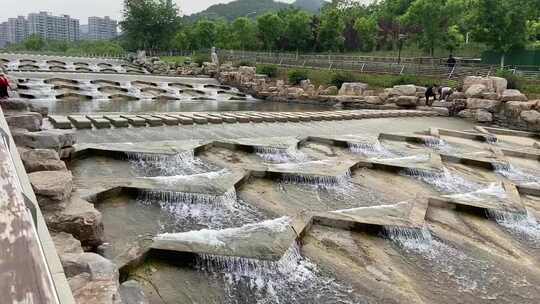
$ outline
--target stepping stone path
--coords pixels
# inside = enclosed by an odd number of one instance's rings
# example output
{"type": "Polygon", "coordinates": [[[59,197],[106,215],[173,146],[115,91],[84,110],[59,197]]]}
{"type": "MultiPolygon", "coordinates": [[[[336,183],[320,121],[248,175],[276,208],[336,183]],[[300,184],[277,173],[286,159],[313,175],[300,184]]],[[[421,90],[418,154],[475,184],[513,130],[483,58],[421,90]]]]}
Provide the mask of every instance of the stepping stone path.
{"type": "MultiPolygon", "coordinates": [[[[363,119],[373,118],[396,117],[439,116],[434,112],[411,110],[389,110],[385,111],[363,110],[345,111],[307,112],[298,113],[294,112],[196,112],[164,113],[116,114],[71,115],[67,116],[55,115],[49,116],[49,120],[55,129],[70,129],[74,127],[78,129],[105,128],[109,128],[112,126],[116,128],[137,127],[178,126],[176,125],[210,124],[259,123],[275,123],[292,122],[297,123],[313,121],[329,121],[363,119]]],[[[478,134],[471,134],[470,137],[478,137],[478,134]]],[[[443,132],[451,132],[447,130],[440,130],[443,132]]],[[[484,138],[489,136],[483,135],[479,136],[484,138]]]]}

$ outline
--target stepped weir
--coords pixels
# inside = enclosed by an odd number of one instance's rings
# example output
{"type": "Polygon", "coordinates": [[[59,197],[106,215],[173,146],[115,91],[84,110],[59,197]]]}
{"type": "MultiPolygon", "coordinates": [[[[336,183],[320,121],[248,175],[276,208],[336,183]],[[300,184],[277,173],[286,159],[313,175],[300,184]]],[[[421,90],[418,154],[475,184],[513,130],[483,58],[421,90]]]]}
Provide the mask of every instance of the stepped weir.
{"type": "Polygon", "coordinates": [[[41,281],[11,280],[17,293],[0,287],[0,303],[8,294],[19,302],[32,298],[34,303],[115,303],[130,297],[129,290],[143,296],[147,303],[273,303],[438,303],[540,303],[540,233],[540,177],[538,134],[476,126],[466,121],[439,116],[437,112],[411,109],[350,110],[322,104],[260,100],[237,88],[207,77],[176,77],[152,75],[121,60],[60,58],[64,65],[46,57],[7,60],[18,88],[9,106],[26,110],[6,109],[0,117],[0,126],[6,135],[0,143],[1,172],[8,177],[0,196],[13,198],[1,212],[0,223],[13,223],[16,215],[24,220],[24,250],[11,240],[20,240],[16,232],[0,239],[3,248],[14,248],[19,256],[0,256],[0,264],[16,259],[3,273],[18,274],[32,266],[41,281]],[[47,299],[40,302],[30,290],[35,287],[47,299]]]}

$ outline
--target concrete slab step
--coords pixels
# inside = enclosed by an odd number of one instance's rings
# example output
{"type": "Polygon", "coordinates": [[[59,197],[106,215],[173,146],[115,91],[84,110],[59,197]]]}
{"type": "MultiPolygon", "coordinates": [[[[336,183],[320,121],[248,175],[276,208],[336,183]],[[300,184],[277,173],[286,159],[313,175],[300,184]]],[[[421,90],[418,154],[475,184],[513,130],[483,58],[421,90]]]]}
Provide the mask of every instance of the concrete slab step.
{"type": "Polygon", "coordinates": [[[146,124],[146,120],[135,115],[121,115],[120,117],[128,120],[129,124],[133,126],[134,127],[145,127],[147,123],[146,124]]]}
{"type": "Polygon", "coordinates": [[[265,113],[254,113],[254,115],[256,115],[260,117],[262,117],[264,122],[275,122],[277,121],[276,117],[265,113]]]}
{"type": "Polygon", "coordinates": [[[48,118],[54,127],[54,128],[61,129],[72,129],[72,125],[70,120],[67,117],[63,116],[53,115],[49,115],[48,118]]]}
{"type": "Polygon", "coordinates": [[[87,118],[91,121],[94,126],[95,127],[99,129],[104,128],[110,128],[111,126],[111,125],[110,121],[104,118],[102,117],[104,116],[94,115],[86,115],[86,119],[87,118]]]}
{"type": "Polygon", "coordinates": [[[222,119],[224,122],[229,123],[236,123],[237,121],[237,119],[236,118],[231,116],[227,114],[221,113],[217,113],[219,114],[213,114],[211,115],[222,119]]]}
{"type": "Polygon", "coordinates": [[[280,115],[278,113],[274,113],[270,112],[269,113],[265,113],[265,115],[272,117],[278,122],[287,122],[288,120],[288,118],[280,115]]]}
{"type": "Polygon", "coordinates": [[[177,115],[186,117],[193,120],[196,124],[206,124],[208,123],[208,119],[206,118],[191,114],[192,113],[188,113],[184,114],[185,113],[181,114],[177,114],[177,115]]]}
{"type": "Polygon", "coordinates": [[[256,123],[260,123],[263,122],[263,118],[257,115],[254,115],[250,113],[243,113],[239,115],[242,115],[246,117],[252,122],[256,123]]]}
{"type": "Polygon", "coordinates": [[[180,124],[185,125],[192,125],[195,123],[193,119],[188,117],[174,114],[166,114],[166,116],[171,117],[177,119],[180,124]]]}
{"type": "Polygon", "coordinates": [[[179,119],[177,118],[165,115],[155,114],[157,115],[151,115],[161,120],[165,125],[174,126],[178,125],[179,123],[179,119]]]}
{"type": "Polygon", "coordinates": [[[198,113],[193,115],[196,116],[201,117],[207,119],[207,121],[213,124],[218,124],[223,123],[223,119],[215,116],[210,115],[203,113],[198,113]]]}
{"type": "Polygon", "coordinates": [[[123,118],[118,115],[105,115],[104,118],[105,119],[109,121],[114,127],[118,128],[122,128],[129,127],[129,122],[127,119],[123,118]]]}
{"type": "Polygon", "coordinates": [[[84,116],[80,115],[71,115],[67,117],[73,124],[77,129],[91,129],[92,127],[92,123],[89,119],[84,116]]]}
{"type": "Polygon", "coordinates": [[[250,118],[241,114],[233,113],[227,113],[228,116],[236,118],[236,120],[240,123],[249,123],[251,121],[250,118]]]}
{"type": "Polygon", "coordinates": [[[160,119],[151,115],[136,115],[140,118],[144,119],[149,126],[152,127],[162,126],[164,122],[160,119]]]}

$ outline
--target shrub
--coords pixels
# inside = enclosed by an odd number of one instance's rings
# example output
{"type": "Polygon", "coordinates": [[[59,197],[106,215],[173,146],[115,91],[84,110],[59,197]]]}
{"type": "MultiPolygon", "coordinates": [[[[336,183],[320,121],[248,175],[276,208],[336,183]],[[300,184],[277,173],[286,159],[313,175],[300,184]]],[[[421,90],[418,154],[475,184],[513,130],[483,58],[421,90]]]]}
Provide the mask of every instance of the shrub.
{"type": "Polygon", "coordinates": [[[300,84],[301,81],[304,80],[308,79],[308,72],[305,70],[301,70],[295,69],[288,72],[288,79],[289,83],[293,85],[297,85],[300,84]]]}
{"type": "Polygon", "coordinates": [[[244,66],[254,66],[256,65],[252,62],[248,61],[243,60],[245,61],[241,61],[236,64],[237,67],[244,66]]]}
{"type": "Polygon", "coordinates": [[[194,62],[198,64],[200,66],[202,66],[204,62],[210,62],[210,56],[209,54],[201,53],[196,53],[192,58],[192,62],[194,62]]]}
{"type": "Polygon", "coordinates": [[[354,74],[353,74],[349,72],[338,72],[331,75],[330,84],[337,87],[338,89],[341,88],[342,84],[348,82],[356,82],[357,80],[354,74]]]}
{"type": "Polygon", "coordinates": [[[515,89],[520,90],[523,86],[521,79],[512,72],[512,71],[504,69],[501,69],[497,71],[496,76],[504,78],[508,81],[508,89],[515,89]]]}
{"type": "Polygon", "coordinates": [[[418,80],[417,81],[416,77],[409,75],[402,75],[397,78],[393,80],[392,79],[391,86],[400,85],[416,84],[418,80]]]}
{"type": "Polygon", "coordinates": [[[278,69],[277,66],[273,65],[263,65],[261,66],[257,66],[257,73],[266,75],[271,78],[275,78],[276,77],[278,73],[278,69]]]}

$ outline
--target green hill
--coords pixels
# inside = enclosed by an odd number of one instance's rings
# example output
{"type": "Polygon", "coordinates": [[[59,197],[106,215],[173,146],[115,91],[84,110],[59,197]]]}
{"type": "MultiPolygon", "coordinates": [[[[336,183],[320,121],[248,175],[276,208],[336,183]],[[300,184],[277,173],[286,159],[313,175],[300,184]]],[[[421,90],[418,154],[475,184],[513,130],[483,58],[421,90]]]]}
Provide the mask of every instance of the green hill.
{"type": "Polygon", "coordinates": [[[205,10],[201,12],[184,17],[188,21],[193,22],[201,18],[215,19],[224,18],[231,21],[239,17],[248,16],[253,18],[271,11],[278,11],[282,9],[286,9],[292,6],[314,13],[318,13],[320,9],[324,4],[326,0],[296,0],[292,5],[283,2],[279,2],[272,0],[238,0],[229,3],[212,5],[205,10]]]}
{"type": "Polygon", "coordinates": [[[293,6],[295,6],[304,10],[314,13],[318,13],[325,3],[327,1],[323,0],[296,0],[293,4],[293,6]]]}
{"type": "Polygon", "coordinates": [[[255,17],[270,11],[280,11],[278,10],[289,8],[291,5],[281,2],[276,2],[272,0],[238,0],[225,4],[219,4],[211,6],[204,11],[186,17],[189,21],[194,21],[201,18],[215,19],[224,18],[231,21],[237,18],[249,15],[249,17],[255,17]]]}

